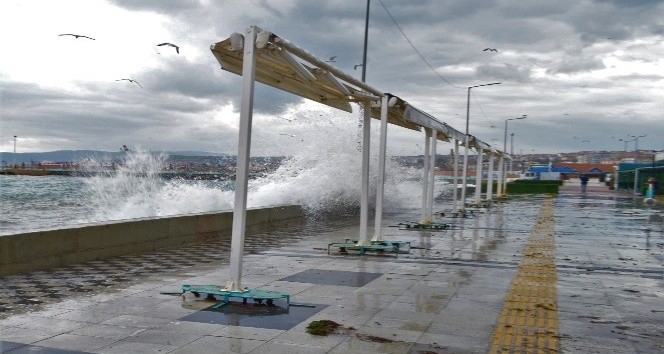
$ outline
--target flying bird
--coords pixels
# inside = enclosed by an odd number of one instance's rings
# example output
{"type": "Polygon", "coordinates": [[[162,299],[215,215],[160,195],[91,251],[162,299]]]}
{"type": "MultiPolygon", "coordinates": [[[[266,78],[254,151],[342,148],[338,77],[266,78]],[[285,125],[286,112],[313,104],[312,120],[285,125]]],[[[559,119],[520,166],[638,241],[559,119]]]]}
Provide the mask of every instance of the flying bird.
{"type": "Polygon", "coordinates": [[[177,54],[178,53],[179,55],[179,46],[176,45],[171,43],[165,42],[163,43],[161,43],[156,46],[170,46],[175,48],[177,54]]]}
{"type": "Polygon", "coordinates": [[[136,84],[142,88],[143,88],[143,86],[135,80],[131,79],[126,79],[127,78],[123,79],[118,79],[114,81],[128,81],[136,84]]]}
{"type": "Polygon", "coordinates": [[[84,38],[92,40],[94,40],[96,39],[88,36],[76,34],[64,33],[66,34],[60,34],[57,36],[72,36],[76,38],[76,39],[80,38],[84,38]]]}
{"type": "Polygon", "coordinates": [[[493,48],[486,48],[482,50],[485,51],[490,51],[497,52],[497,49],[493,48]]]}

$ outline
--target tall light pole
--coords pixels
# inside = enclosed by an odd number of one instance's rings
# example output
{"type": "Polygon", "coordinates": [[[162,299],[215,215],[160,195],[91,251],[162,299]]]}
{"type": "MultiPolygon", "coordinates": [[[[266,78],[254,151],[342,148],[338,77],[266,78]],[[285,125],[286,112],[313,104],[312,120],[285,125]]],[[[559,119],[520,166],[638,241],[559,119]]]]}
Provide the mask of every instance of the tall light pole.
{"type": "Polygon", "coordinates": [[[16,168],[16,147],[17,135],[14,135],[14,144],[13,157],[13,161],[12,168],[16,168]]]}
{"type": "Polygon", "coordinates": [[[514,146],[513,142],[515,133],[510,133],[510,168],[510,172],[513,172],[513,148],[514,146]]]}
{"type": "MultiPolygon", "coordinates": [[[[468,167],[469,133],[469,117],[470,97],[470,93],[472,88],[494,85],[500,84],[500,82],[493,82],[495,83],[490,83],[478,85],[470,86],[467,89],[467,104],[466,121],[466,125],[464,143],[464,156],[463,169],[461,197],[462,209],[465,209],[466,188],[467,180],[468,167]]],[[[476,186],[477,189],[481,186],[476,186]]]]}
{"type": "Polygon", "coordinates": [[[366,72],[367,52],[368,38],[369,20],[370,4],[370,0],[367,0],[366,11],[365,23],[364,44],[363,56],[362,67],[362,76],[361,81],[365,83],[366,76],[366,72]]]}
{"type": "Polygon", "coordinates": [[[628,135],[633,138],[634,138],[635,144],[635,163],[638,163],[639,158],[638,147],[638,139],[647,136],[647,134],[645,134],[637,136],[633,135],[628,135]]]}
{"type": "MultiPolygon", "coordinates": [[[[506,146],[507,140],[508,122],[512,120],[516,120],[527,119],[527,114],[526,116],[525,114],[520,117],[505,119],[504,141],[503,153],[507,151],[506,146]]],[[[503,191],[504,194],[506,194],[507,174],[506,176],[507,169],[505,165],[503,166],[505,171],[501,171],[502,175],[503,191]]],[[[510,152],[510,162],[512,158],[511,153],[510,152]]],[[[511,167],[510,165],[510,169],[511,171],[511,167]]]]}
{"type": "MultiPolygon", "coordinates": [[[[364,44],[363,49],[363,58],[361,66],[362,66],[362,74],[361,81],[366,82],[367,53],[368,43],[369,18],[370,4],[370,0],[367,0],[365,20],[364,44]]],[[[360,117],[358,123],[358,146],[357,148],[360,152],[362,148],[362,144],[363,124],[363,119],[364,118],[360,117]]]]}

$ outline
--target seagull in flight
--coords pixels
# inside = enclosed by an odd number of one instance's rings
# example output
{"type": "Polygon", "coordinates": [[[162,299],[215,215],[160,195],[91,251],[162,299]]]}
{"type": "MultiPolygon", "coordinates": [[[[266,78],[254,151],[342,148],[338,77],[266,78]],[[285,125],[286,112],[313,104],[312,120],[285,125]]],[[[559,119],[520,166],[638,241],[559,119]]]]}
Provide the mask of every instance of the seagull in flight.
{"type": "Polygon", "coordinates": [[[126,79],[118,79],[114,81],[128,81],[136,84],[142,88],[143,88],[143,86],[135,80],[131,79],[130,79],[124,78],[126,79]]]}
{"type": "Polygon", "coordinates": [[[179,55],[179,46],[176,45],[171,43],[165,42],[163,43],[161,43],[156,46],[170,46],[175,48],[177,54],[178,53],[179,55]]]}
{"type": "Polygon", "coordinates": [[[76,38],[76,39],[80,38],[84,38],[92,40],[94,40],[96,39],[88,36],[76,34],[64,33],[66,34],[60,34],[57,36],[72,36],[76,38]]]}
{"type": "Polygon", "coordinates": [[[497,49],[493,48],[486,48],[482,50],[485,51],[490,51],[497,52],[497,49]]]}

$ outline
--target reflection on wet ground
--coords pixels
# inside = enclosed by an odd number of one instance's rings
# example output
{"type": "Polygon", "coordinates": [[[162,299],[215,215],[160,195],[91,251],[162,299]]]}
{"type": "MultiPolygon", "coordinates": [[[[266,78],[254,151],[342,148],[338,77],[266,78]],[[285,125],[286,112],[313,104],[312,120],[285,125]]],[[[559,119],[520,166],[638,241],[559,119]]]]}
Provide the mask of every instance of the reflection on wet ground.
{"type": "MultiPolygon", "coordinates": [[[[160,295],[159,290],[179,291],[178,285],[224,283],[230,246],[229,241],[197,245],[145,255],[121,257],[51,270],[0,278],[0,346],[4,351],[16,342],[94,352],[139,352],[146,348],[177,352],[215,348],[219,351],[260,353],[297,351],[341,353],[364,352],[415,353],[486,353],[509,287],[519,269],[546,196],[511,196],[508,200],[478,211],[470,218],[440,218],[454,226],[447,230],[400,230],[395,224],[418,220],[418,210],[388,211],[384,216],[383,239],[411,243],[410,253],[393,257],[327,254],[326,244],[358,236],[357,218],[341,221],[313,221],[248,237],[245,250],[248,254],[243,269],[245,282],[268,290],[289,292],[293,301],[321,306],[290,323],[288,329],[259,329],[244,324],[212,323],[200,316],[214,314],[205,300],[160,295]],[[317,339],[303,332],[308,318],[331,319],[358,331],[317,339]],[[92,343],[92,338],[109,338],[108,343],[92,343]],[[64,345],[78,341],[78,347],[64,345]]],[[[564,190],[554,201],[556,293],[560,351],[575,353],[610,352],[623,353],[652,353],[664,350],[664,273],[663,268],[664,228],[662,204],[647,208],[638,198],[611,193],[584,194],[564,190]]],[[[440,210],[447,208],[449,202],[438,200],[440,210]]],[[[276,311],[272,317],[290,314],[276,311]]]]}

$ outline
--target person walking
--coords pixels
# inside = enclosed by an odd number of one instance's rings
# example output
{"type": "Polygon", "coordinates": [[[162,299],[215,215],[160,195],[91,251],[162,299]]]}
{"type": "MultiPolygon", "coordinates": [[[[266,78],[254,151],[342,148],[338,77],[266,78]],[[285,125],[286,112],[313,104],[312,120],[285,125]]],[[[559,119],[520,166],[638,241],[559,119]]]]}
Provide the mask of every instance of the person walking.
{"type": "Polygon", "coordinates": [[[651,199],[655,197],[655,194],[658,188],[658,184],[656,179],[654,176],[650,176],[647,181],[648,187],[647,191],[646,192],[647,197],[651,199]]]}
{"type": "Polygon", "coordinates": [[[584,193],[586,192],[587,186],[589,179],[589,178],[586,174],[582,174],[580,177],[581,187],[581,192],[584,193]]]}

